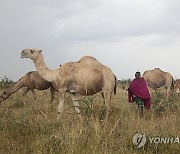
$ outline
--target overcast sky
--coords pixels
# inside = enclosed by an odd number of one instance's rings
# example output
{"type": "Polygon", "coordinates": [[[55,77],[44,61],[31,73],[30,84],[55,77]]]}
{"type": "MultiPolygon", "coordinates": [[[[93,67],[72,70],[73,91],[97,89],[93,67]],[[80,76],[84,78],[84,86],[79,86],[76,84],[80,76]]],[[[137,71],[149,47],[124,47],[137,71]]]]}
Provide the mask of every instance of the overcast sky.
{"type": "Polygon", "coordinates": [[[59,65],[69,61],[78,61],[82,56],[89,55],[93,56],[101,62],[111,68],[115,75],[120,79],[133,78],[136,71],[141,71],[142,73],[146,70],[152,69],[158,67],[165,71],[169,72],[176,78],[180,78],[180,0],[15,0],[0,0],[0,54],[0,80],[5,75],[9,78],[15,81],[26,74],[29,71],[36,70],[32,61],[28,59],[20,59],[20,53],[25,48],[38,48],[42,49],[46,65],[51,69],[56,69],[59,65]]]}

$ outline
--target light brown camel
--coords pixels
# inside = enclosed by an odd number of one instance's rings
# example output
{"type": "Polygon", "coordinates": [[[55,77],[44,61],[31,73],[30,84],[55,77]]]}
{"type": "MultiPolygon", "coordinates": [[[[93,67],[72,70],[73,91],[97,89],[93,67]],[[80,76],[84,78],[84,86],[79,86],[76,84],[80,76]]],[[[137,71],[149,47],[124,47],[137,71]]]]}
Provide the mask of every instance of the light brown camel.
{"type": "Polygon", "coordinates": [[[18,80],[18,81],[15,85],[15,86],[2,92],[1,96],[0,97],[0,102],[7,99],[9,96],[19,90],[20,88],[25,87],[26,87],[26,89],[23,94],[23,96],[30,90],[32,91],[34,99],[36,99],[36,95],[34,91],[34,89],[41,90],[45,90],[49,88],[50,88],[51,94],[51,103],[54,99],[55,89],[53,88],[52,83],[46,81],[41,77],[37,71],[33,71],[29,72],[24,76],[18,80]]]}
{"type": "Polygon", "coordinates": [[[143,75],[142,75],[147,82],[149,86],[155,90],[158,88],[163,87],[161,86],[165,86],[167,90],[167,100],[169,97],[171,89],[172,91],[173,89],[173,77],[169,72],[165,72],[163,71],[159,68],[154,68],[156,69],[149,70],[144,72],[143,75]]]}
{"type": "Polygon", "coordinates": [[[41,77],[47,81],[52,82],[53,86],[55,86],[59,94],[58,117],[62,113],[63,109],[65,92],[69,92],[74,104],[76,112],[80,114],[79,105],[76,96],[76,94],[85,95],[92,95],[102,91],[104,95],[105,104],[107,105],[107,112],[106,117],[107,117],[111,100],[112,93],[115,92],[116,88],[116,81],[115,77],[110,68],[107,67],[103,65],[93,57],[89,56],[85,56],[80,59],[79,61],[75,62],[69,62],[62,65],[62,66],[55,70],[51,70],[47,68],[44,62],[43,56],[41,52],[42,52],[42,50],[36,49],[24,49],[21,54],[22,59],[23,58],[28,58],[32,59],[41,77]]]}
{"type": "Polygon", "coordinates": [[[180,79],[176,80],[174,87],[174,91],[177,95],[178,94],[180,93],[180,79]]]}

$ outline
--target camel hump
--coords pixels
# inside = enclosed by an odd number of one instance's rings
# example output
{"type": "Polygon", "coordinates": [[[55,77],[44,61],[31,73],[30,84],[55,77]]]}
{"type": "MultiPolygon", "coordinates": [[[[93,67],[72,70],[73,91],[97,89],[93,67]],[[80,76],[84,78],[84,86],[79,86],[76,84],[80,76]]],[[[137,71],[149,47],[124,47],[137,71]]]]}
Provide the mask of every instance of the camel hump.
{"type": "Polygon", "coordinates": [[[167,73],[163,71],[159,68],[153,68],[155,69],[145,71],[142,76],[144,77],[144,76],[148,75],[152,74],[150,75],[154,74],[154,75],[158,74],[162,74],[167,73]]]}
{"type": "Polygon", "coordinates": [[[25,79],[28,78],[29,80],[30,76],[31,76],[35,74],[39,74],[38,73],[37,71],[31,71],[29,72],[24,76],[19,79],[18,82],[23,79],[27,80],[25,79]]]}
{"type": "Polygon", "coordinates": [[[102,66],[102,64],[95,58],[91,56],[85,56],[81,58],[77,63],[78,63],[85,66],[85,65],[93,67],[91,66],[102,66]]]}
{"type": "Polygon", "coordinates": [[[154,70],[157,70],[162,71],[160,68],[154,68],[154,70]]]}
{"type": "Polygon", "coordinates": [[[97,59],[91,56],[86,56],[82,57],[79,61],[79,62],[90,61],[97,61],[97,59]]]}
{"type": "Polygon", "coordinates": [[[30,76],[32,72],[28,72],[27,74],[20,78],[17,82],[19,82],[23,80],[29,76],[30,76]]]}
{"type": "Polygon", "coordinates": [[[173,78],[171,74],[171,73],[164,71],[159,68],[155,68],[154,70],[154,74],[158,73],[156,74],[160,73],[158,74],[162,76],[165,78],[173,79],[173,78]]]}
{"type": "Polygon", "coordinates": [[[155,68],[152,70],[149,71],[156,72],[164,73],[164,71],[163,71],[159,68],[155,68]]]}

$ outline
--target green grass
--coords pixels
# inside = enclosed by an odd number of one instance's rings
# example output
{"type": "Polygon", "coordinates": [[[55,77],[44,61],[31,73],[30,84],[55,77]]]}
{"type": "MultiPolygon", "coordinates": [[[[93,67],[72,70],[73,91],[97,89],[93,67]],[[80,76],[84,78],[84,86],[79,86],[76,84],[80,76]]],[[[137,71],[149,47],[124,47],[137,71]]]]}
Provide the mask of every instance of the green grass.
{"type": "Polygon", "coordinates": [[[50,96],[49,91],[37,91],[38,100],[34,101],[31,93],[28,93],[26,98],[22,98],[22,92],[20,91],[11,96],[9,99],[1,103],[0,108],[0,153],[14,154],[19,153],[48,154],[65,153],[69,154],[73,153],[78,154],[88,154],[86,153],[102,154],[106,153],[111,154],[122,153],[126,154],[135,153],[144,153],[148,154],[155,153],[167,153],[171,154],[180,152],[180,144],[151,144],[147,142],[144,147],[138,149],[133,146],[132,141],[133,135],[138,132],[144,132],[149,137],[157,136],[168,137],[180,136],[180,99],[178,98],[172,101],[166,101],[158,96],[153,96],[153,109],[149,112],[145,110],[145,114],[143,118],[139,118],[139,111],[135,103],[131,104],[127,102],[127,94],[118,86],[118,94],[113,96],[113,101],[112,108],[107,125],[104,129],[104,117],[106,108],[104,107],[103,100],[99,94],[94,97],[78,97],[82,100],[80,101],[82,117],[80,120],[75,112],[71,101],[67,93],[63,115],[59,121],[57,121],[57,114],[58,98],[52,103],[50,103],[50,96]],[[160,101],[162,105],[158,105],[160,101]]]}

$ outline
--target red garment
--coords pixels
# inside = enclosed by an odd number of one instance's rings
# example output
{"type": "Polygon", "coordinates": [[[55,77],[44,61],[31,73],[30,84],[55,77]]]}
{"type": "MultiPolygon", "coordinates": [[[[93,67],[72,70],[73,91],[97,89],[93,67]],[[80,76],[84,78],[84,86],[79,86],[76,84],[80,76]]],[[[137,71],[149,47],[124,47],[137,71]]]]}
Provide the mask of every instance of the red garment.
{"type": "Polygon", "coordinates": [[[133,96],[139,97],[140,98],[144,100],[144,102],[145,108],[149,110],[151,105],[151,98],[146,82],[144,78],[138,78],[140,79],[135,78],[131,83],[128,89],[128,98],[129,100],[127,101],[131,102],[135,101],[133,100],[133,96]]]}

